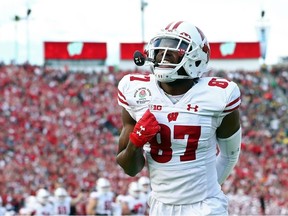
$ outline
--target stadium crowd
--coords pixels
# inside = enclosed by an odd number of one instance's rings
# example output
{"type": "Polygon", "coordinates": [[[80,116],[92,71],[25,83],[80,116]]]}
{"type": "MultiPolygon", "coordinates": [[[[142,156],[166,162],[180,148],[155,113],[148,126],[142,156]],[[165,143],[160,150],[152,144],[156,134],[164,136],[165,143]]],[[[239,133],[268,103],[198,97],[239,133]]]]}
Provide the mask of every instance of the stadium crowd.
{"type": "MultiPolygon", "coordinates": [[[[115,71],[91,73],[62,71],[44,67],[25,65],[0,65],[0,195],[3,200],[2,204],[7,211],[12,210],[17,213],[27,197],[35,194],[38,189],[43,187],[52,192],[59,184],[64,185],[70,195],[75,198],[80,192],[85,197],[76,206],[74,214],[85,214],[85,206],[90,192],[95,189],[95,183],[99,177],[104,177],[110,180],[112,190],[117,194],[125,194],[129,183],[147,175],[147,168],[135,177],[130,177],[125,174],[116,163],[115,158],[117,150],[117,139],[121,129],[120,108],[117,103],[117,84],[124,74],[138,71],[115,71]]],[[[223,185],[224,190],[230,198],[230,215],[249,214],[267,214],[288,215],[288,107],[286,99],[288,98],[288,69],[284,67],[275,67],[270,69],[264,68],[258,71],[212,71],[210,75],[225,76],[238,84],[242,92],[241,118],[243,131],[242,150],[239,161],[233,173],[223,185]]]]}

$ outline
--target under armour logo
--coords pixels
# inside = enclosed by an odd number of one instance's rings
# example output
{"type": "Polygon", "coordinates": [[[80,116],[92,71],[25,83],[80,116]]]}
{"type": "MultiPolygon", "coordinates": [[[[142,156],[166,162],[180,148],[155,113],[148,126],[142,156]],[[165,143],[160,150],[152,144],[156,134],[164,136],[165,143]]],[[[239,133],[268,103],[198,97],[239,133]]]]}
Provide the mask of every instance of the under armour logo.
{"type": "Polygon", "coordinates": [[[140,129],[140,130],[136,132],[139,136],[143,135],[140,133],[143,131],[145,131],[145,126],[144,128],[141,124],[140,129]]]}
{"type": "Polygon", "coordinates": [[[192,109],[194,109],[194,112],[197,112],[199,107],[200,106],[196,105],[194,107],[190,104],[187,105],[187,110],[190,111],[192,109]]]}

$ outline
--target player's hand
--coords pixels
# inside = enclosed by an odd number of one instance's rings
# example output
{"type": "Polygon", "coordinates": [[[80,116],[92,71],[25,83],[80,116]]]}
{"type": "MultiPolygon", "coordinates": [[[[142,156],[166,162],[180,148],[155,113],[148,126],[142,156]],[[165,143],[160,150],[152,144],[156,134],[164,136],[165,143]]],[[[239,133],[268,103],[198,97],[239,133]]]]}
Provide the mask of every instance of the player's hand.
{"type": "Polygon", "coordinates": [[[160,126],[159,126],[158,122],[155,117],[150,111],[149,108],[144,114],[141,119],[137,122],[132,133],[130,135],[130,139],[133,144],[138,147],[142,147],[145,143],[149,142],[160,130],[160,126]]]}

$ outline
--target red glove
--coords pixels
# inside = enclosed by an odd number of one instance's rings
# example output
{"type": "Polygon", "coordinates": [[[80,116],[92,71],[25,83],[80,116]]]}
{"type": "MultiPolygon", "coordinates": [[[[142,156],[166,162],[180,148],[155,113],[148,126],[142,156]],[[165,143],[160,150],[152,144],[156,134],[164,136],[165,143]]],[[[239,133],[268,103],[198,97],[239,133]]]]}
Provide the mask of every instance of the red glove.
{"type": "Polygon", "coordinates": [[[137,122],[132,133],[130,135],[130,139],[133,144],[138,147],[142,147],[145,143],[149,142],[160,130],[160,127],[155,117],[150,111],[149,108],[144,114],[141,119],[137,122]]]}

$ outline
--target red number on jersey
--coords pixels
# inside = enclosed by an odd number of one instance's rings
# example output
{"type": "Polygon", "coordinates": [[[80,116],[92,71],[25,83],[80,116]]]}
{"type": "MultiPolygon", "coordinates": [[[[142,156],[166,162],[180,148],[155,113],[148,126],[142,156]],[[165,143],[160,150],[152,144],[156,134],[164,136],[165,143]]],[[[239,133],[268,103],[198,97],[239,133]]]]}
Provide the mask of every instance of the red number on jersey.
{"type": "Polygon", "coordinates": [[[210,86],[214,86],[218,87],[223,88],[223,89],[227,87],[229,83],[226,81],[222,79],[221,80],[217,80],[217,78],[213,78],[209,81],[208,85],[210,86]]]}
{"type": "Polygon", "coordinates": [[[58,212],[57,213],[61,215],[63,214],[63,215],[68,213],[65,206],[58,206],[58,212]]]}
{"type": "MultiPolygon", "coordinates": [[[[199,126],[186,126],[176,125],[174,128],[174,134],[173,138],[176,139],[184,139],[186,135],[188,135],[187,146],[186,144],[186,149],[183,155],[180,156],[180,161],[188,161],[195,160],[196,158],[196,151],[198,147],[198,142],[200,137],[201,131],[201,127],[199,126]]],[[[165,163],[169,162],[172,158],[172,153],[173,151],[171,147],[172,147],[171,138],[171,132],[170,128],[166,125],[162,124],[158,124],[161,126],[160,138],[161,136],[161,143],[157,143],[157,139],[155,136],[150,142],[151,151],[150,153],[152,158],[157,162],[161,163],[165,163]]]]}
{"type": "Polygon", "coordinates": [[[149,82],[150,80],[150,76],[146,75],[142,76],[130,76],[130,81],[136,81],[134,80],[140,81],[149,82]]]}

